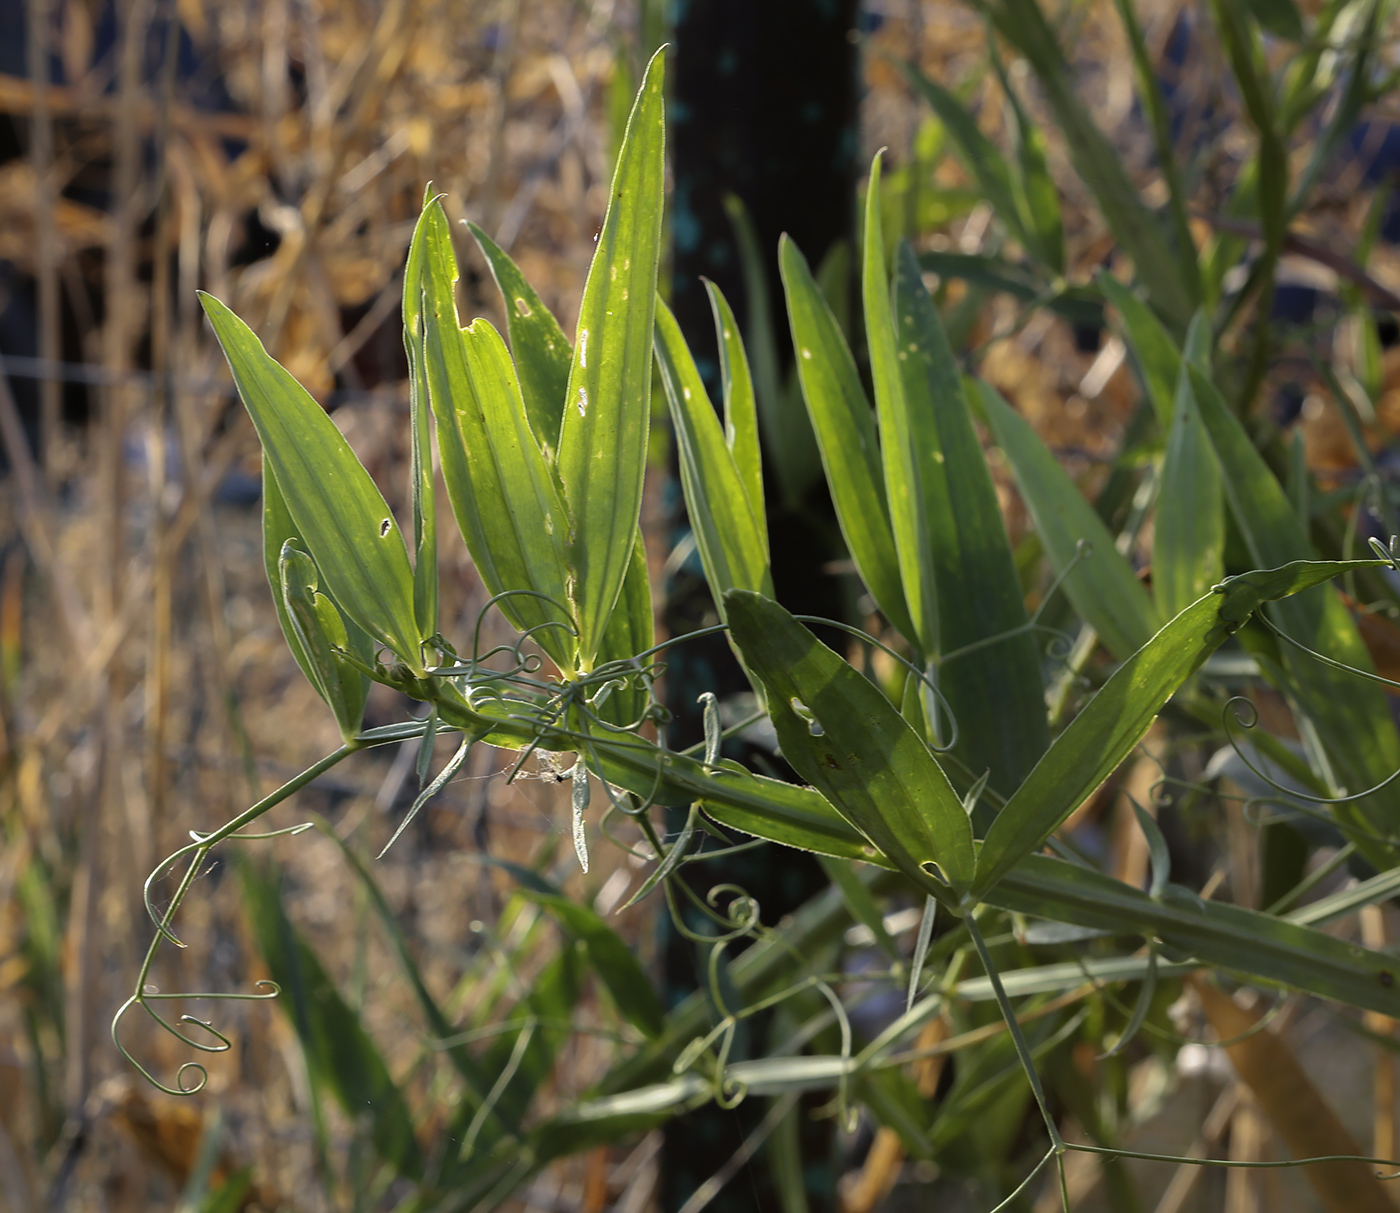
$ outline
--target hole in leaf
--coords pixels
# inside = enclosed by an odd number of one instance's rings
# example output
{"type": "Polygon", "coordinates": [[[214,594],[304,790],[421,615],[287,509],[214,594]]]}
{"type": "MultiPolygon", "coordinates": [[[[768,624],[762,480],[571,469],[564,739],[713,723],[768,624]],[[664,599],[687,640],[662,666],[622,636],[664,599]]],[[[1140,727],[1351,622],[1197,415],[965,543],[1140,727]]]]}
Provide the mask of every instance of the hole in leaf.
{"type": "Polygon", "coordinates": [[[522,317],[528,317],[532,314],[532,310],[524,297],[517,297],[515,300],[515,307],[518,313],[522,317]]]}
{"type": "Polygon", "coordinates": [[[799,698],[791,697],[790,702],[791,709],[807,724],[809,733],[816,738],[824,735],[824,729],[812,711],[799,698]]]}
{"type": "Polygon", "coordinates": [[[386,519],[382,521],[380,528],[380,537],[383,538],[389,534],[392,528],[392,523],[390,519],[386,519]]]}

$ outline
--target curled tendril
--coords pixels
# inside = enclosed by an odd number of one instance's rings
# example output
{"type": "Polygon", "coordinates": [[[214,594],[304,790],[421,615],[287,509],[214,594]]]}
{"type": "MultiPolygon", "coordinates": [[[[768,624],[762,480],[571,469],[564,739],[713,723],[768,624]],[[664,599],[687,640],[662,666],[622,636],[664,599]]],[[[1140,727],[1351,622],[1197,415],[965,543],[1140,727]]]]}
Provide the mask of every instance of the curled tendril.
{"type": "Polygon", "coordinates": [[[186,1061],[179,1067],[173,1086],[162,1083],[131,1054],[120,1038],[120,1025],[130,1010],[138,1006],[163,1030],[188,1046],[204,1053],[223,1053],[232,1048],[232,1040],[209,1021],[187,1013],[179,1016],[177,1023],[200,1029],[214,1038],[214,1043],[195,1039],[158,1013],[150,1004],[154,1000],[197,999],[260,1001],[276,998],[281,992],[277,983],[264,979],[256,983],[260,993],[219,992],[162,993],[153,986],[143,985],[117,1010],[111,1025],[111,1035],[116,1048],[149,1082],[163,1092],[172,1095],[194,1095],[204,1088],[208,1080],[208,1069],[198,1061],[186,1061]],[[193,1082],[187,1082],[188,1075],[194,1075],[193,1082]]]}
{"type": "Polygon", "coordinates": [[[1296,800],[1316,804],[1334,805],[1354,802],[1376,794],[1400,777],[1400,769],[1379,783],[1360,792],[1333,796],[1319,796],[1286,787],[1273,779],[1250,760],[1237,736],[1233,733],[1230,723],[1231,715],[1239,726],[1247,730],[1252,729],[1258,725],[1258,709],[1247,696],[1233,696],[1226,704],[1222,716],[1222,723],[1228,740],[1242,762],[1257,778],[1283,795],[1286,803],[1296,800]]]}

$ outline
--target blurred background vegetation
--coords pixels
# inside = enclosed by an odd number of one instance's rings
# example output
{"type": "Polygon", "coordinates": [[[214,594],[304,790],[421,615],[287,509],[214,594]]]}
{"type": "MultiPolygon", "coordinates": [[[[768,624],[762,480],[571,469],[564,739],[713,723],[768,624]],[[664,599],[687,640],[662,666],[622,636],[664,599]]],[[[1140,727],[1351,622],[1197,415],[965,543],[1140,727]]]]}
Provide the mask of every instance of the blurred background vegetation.
{"type": "MultiPolygon", "coordinates": [[[[224,1003],[232,1049],[211,1063],[209,1088],[190,1101],[157,1094],[126,1065],[105,1034],[149,939],[140,881],[191,830],[217,825],[339,741],[283,644],[262,574],[257,443],[195,304],[196,287],[227,301],[334,416],[397,510],[407,508],[407,389],[398,313],[403,257],[428,183],[508,250],[570,332],[622,124],[645,58],[701,0],[669,10],[658,0],[11,0],[0,6],[0,614],[0,1209],[416,1208],[409,1163],[449,1122],[440,1046],[403,978],[401,947],[452,1022],[475,1044],[553,980],[570,944],[502,862],[548,873],[615,925],[654,975],[664,971],[656,898],[614,915],[644,875],[625,852],[601,847],[586,878],[569,861],[568,804],[548,770],[506,786],[504,757],[481,751],[382,861],[364,870],[414,796],[414,745],[357,756],[276,814],[275,826],[313,819],[323,828],[275,846],[275,865],[207,871],[182,920],[190,948],[158,975],[168,989],[249,989],[296,939],[337,993],[316,1003],[340,1036],[318,1057],[281,1006],[224,1003]],[[376,1102],[375,1067],[393,1074],[394,1099],[376,1102]]],[[[844,157],[849,173],[886,145],[886,236],[911,238],[936,274],[953,340],[1017,405],[1114,521],[1131,511],[1141,387],[1090,283],[1115,257],[1116,237],[1014,40],[993,43],[978,7],[933,0],[870,0],[858,7],[811,3],[847,14],[853,77],[822,82],[860,105],[844,157]],[[910,82],[906,62],[955,93],[998,147],[1042,155],[1062,205],[1063,252],[1042,258],[988,201],[978,166],[910,82]]],[[[1218,325],[1231,359],[1222,385],[1320,494],[1353,492],[1364,475],[1390,478],[1400,405],[1397,343],[1400,115],[1382,87],[1339,128],[1336,88],[1309,98],[1286,152],[1303,172],[1332,141],[1269,269],[1274,284],[1218,325]],[[1332,407],[1311,353],[1344,370],[1361,408],[1332,407]]],[[[1204,2],[1169,0],[1140,6],[1141,42],[1168,106],[1144,113],[1122,6],[1096,0],[1052,9],[1079,95],[1149,206],[1186,198],[1180,221],[1200,248],[1267,239],[1268,210],[1233,205],[1258,127],[1204,2]],[[1164,172],[1155,119],[1187,167],[1184,183],[1164,172]]],[[[1048,1062],[1052,1081],[1081,1124],[1111,1119],[1143,1149],[1269,1156],[1269,1128],[1219,1055],[1153,1048],[1106,1074],[1079,1038],[1048,1062]]],[[[702,1208],[666,1191],[659,1130],[574,1150],[495,1203],[520,1210],[702,1208]]],[[[1134,1170],[1141,1194],[1128,1199],[1121,1169],[1087,1161],[1072,1174],[1078,1208],[1306,1208],[1286,1178],[1134,1170]]],[[[1370,1078],[1392,1066],[1386,1047],[1321,1031],[1304,1002],[1288,1012],[1291,1040],[1363,1142],[1394,1155],[1394,1091],[1373,1104],[1370,1078]]],[[[898,1136],[864,1122],[827,1151],[833,1209],[932,1199],[933,1165],[906,1161],[898,1136]]],[[[608,997],[579,977],[542,1086],[545,1109],[568,1106],[633,1043],[608,997]]],[[[654,576],[677,628],[703,618],[660,441],[644,516],[654,576]]],[[[1179,871],[1223,872],[1241,904],[1267,904],[1258,853],[1238,812],[1175,842],[1179,871]]],[[[1026,1102],[989,1080],[965,1115],[986,1118],[991,1136],[964,1141],[966,1176],[984,1176],[1018,1157],[1026,1102]]],[[[1078,822],[1114,875],[1142,884],[1147,848],[1115,786],[1078,822]]],[[[485,598],[463,551],[444,557],[446,633],[467,633],[485,598]]],[[[1268,69],[1283,71],[1296,44],[1292,3],[1247,4],[1268,69]]],[[[1368,80],[1395,69],[1393,4],[1301,6],[1370,21],[1368,80]]],[[[839,550],[794,566],[786,578],[859,614],[839,550]]],[[[461,311],[503,324],[495,284],[470,243],[462,244],[461,311]]],[[[808,517],[800,432],[790,434],[771,469],[793,516],[808,517]]],[[[157,1075],[174,1075],[185,1054],[169,1037],[133,1031],[129,1046],[157,1075]]],[[[806,221],[749,199],[774,295],[774,234],[806,221]]],[[[1040,555],[1007,475],[998,486],[1023,568],[1040,555]]],[[[1400,629],[1378,615],[1366,634],[1382,673],[1400,668],[1400,629]]],[[[837,310],[851,301],[850,230],[822,279],[837,310]]],[[[941,1188],[942,1207],[972,1209],[997,1184],[941,1188]]],[[[761,296],[736,243],[728,272],[749,271],[747,332],[760,322],[761,296]]],[[[729,1153],[741,1156],[763,1118],[735,1115],[729,1153]]],[[[1145,803],[1158,773],[1144,760],[1122,782],[1145,803]]],[[[931,1059],[911,1071],[926,1100],[947,1076],[931,1059]]],[[[677,308],[696,284],[677,233],[677,308]]],[[[367,725],[400,718],[404,704],[372,697],[367,725]]],[[[1394,938],[1379,910],[1362,917],[1368,944],[1394,938]]],[[[828,209],[854,222],[855,177],[828,209]]]]}

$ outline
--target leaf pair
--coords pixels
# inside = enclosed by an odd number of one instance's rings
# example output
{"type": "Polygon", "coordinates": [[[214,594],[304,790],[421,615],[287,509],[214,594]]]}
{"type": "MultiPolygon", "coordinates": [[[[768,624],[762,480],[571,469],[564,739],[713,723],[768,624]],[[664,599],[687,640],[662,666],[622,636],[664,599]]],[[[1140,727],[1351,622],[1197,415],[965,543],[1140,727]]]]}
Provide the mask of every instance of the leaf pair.
{"type": "Polygon", "coordinates": [[[1299,562],[1230,579],[1182,612],[1121,666],[1048,750],[998,814],[980,845],[975,848],[967,812],[928,747],[877,688],[772,601],[750,592],[732,591],[727,597],[732,633],[747,664],[763,682],[784,756],[892,865],[953,906],[965,908],[983,899],[1101,785],[1138,743],[1169,698],[1205,658],[1265,603],[1291,600],[1344,571],[1376,567],[1381,561],[1299,562]],[[954,895],[951,899],[927,879],[934,871],[954,895]]]}
{"type": "Polygon", "coordinates": [[[992,482],[971,418],[958,367],[912,249],[900,241],[893,284],[887,280],[881,212],[881,156],[875,158],[865,205],[862,294],[877,409],[872,413],[851,351],[801,252],[785,237],[779,250],[799,376],[844,537],[861,577],[882,611],[936,673],[961,737],[954,753],[969,781],[990,771],[993,786],[1008,792],[1020,782],[1048,740],[1037,650],[1029,628],[992,482]]]}

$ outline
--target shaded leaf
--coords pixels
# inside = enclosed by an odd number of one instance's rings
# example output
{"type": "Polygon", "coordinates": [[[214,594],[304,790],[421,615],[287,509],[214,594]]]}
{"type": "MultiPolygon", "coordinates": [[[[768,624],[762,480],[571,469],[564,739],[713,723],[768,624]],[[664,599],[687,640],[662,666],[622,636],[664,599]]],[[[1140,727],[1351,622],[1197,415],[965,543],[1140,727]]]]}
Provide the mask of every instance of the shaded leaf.
{"type": "Polygon", "coordinates": [[[957,891],[971,882],[974,863],[971,826],[961,803],[927,746],[875,686],[819,641],[779,605],[757,594],[736,589],[726,596],[732,635],[746,663],[760,678],[785,758],[904,873],[927,885],[925,864],[936,864],[940,878],[957,891]]]}
{"type": "Polygon", "coordinates": [[[477,224],[469,223],[468,228],[486,258],[502,296],[514,363],[532,430],[547,462],[555,461],[573,350],[556,319],[526,280],[514,261],[477,224]]]}
{"type": "Polygon", "coordinates": [[[841,529],[858,571],[882,612],[907,638],[916,639],[918,634],[906,607],[883,481],[875,423],[853,358],[836,321],[812,277],[807,262],[793,242],[784,235],[780,243],[779,258],[786,294],[798,373],[841,529]]]}
{"type": "Polygon", "coordinates": [[[983,410],[999,446],[1007,457],[1044,549],[1056,573],[1064,576],[1064,590],[1077,611],[1093,627],[1116,658],[1125,658],[1143,645],[1159,627],[1158,615],[1148,594],[1126,559],[1119,553],[1104,523],[1030,426],[988,384],[978,383],[983,410]],[[1079,543],[1089,544],[1089,554],[1079,557],[1079,543]]]}
{"type": "Polygon", "coordinates": [[[403,537],[383,497],[333,422],[301,385],[270,357],[253,332],[221,302],[202,292],[199,297],[231,368],[240,395],[251,416],[290,515],[332,597],[343,611],[370,635],[394,651],[416,675],[423,673],[414,600],[414,579],[403,537]]]}

